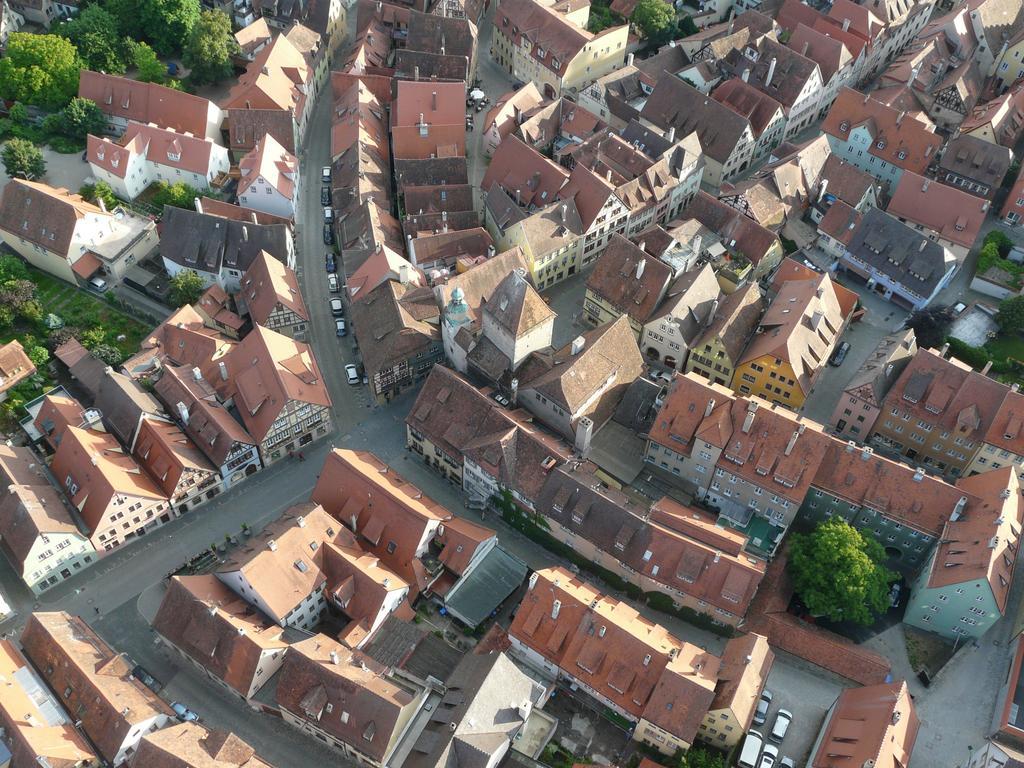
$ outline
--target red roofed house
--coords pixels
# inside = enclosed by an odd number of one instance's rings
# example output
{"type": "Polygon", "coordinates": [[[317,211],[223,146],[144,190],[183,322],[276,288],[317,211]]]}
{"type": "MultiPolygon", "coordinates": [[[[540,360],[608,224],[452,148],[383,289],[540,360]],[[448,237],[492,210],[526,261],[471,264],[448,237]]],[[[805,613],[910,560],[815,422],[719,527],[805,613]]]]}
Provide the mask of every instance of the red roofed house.
{"type": "Polygon", "coordinates": [[[771,96],[755,88],[741,78],[731,78],[716,88],[711,94],[712,98],[748,120],[755,138],[754,158],[761,158],[781,142],[787,123],[786,115],[781,104],[771,96]]]}
{"type": "Polygon", "coordinates": [[[269,329],[257,325],[227,356],[221,364],[221,373],[213,383],[226,404],[231,401],[239,412],[246,429],[258,443],[263,464],[267,466],[302,448],[330,432],[330,414],[331,400],[317,362],[309,346],[269,329]]]}
{"type": "Polygon", "coordinates": [[[76,720],[76,724],[107,763],[117,768],[126,764],[142,736],[173,722],[174,714],[167,704],[131,674],[132,664],[102,640],[82,619],[63,612],[45,613],[36,612],[30,615],[21,636],[21,642],[25,655],[76,720]]]}
{"type": "Polygon", "coordinates": [[[902,175],[886,211],[904,223],[908,224],[950,250],[961,264],[977,239],[991,203],[947,184],[934,183],[911,171],[902,175]]]}
{"type": "Polygon", "coordinates": [[[568,571],[559,567],[539,570],[530,577],[529,588],[510,627],[511,654],[548,677],[562,680],[580,689],[621,716],[636,724],[632,738],[668,755],[687,750],[696,740],[705,716],[714,702],[722,659],[671,635],[666,629],[643,618],[632,607],[600,592],[568,571]]]}
{"type": "Polygon", "coordinates": [[[942,138],[934,133],[930,127],[898,110],[850,88],[842,88],[822,126],[832,151],[858,168],[895,188],[904,172],[923,173],[935,160],[935,156],[943,143],[942,138]]]}
{"type": "Polygon", "coordinates": [[[815,743],[815,750],[806,768],[843,768],[847,766],[909,766],[920,727],[920,721],[906,682],[899,681],[853,688],[843,691],[830,709],[824,725],[815,743]]]}
{"type": "Polygon", "coordinates": [[[36,373],[36,367],[28,357],[20,342],[16,339],[0,346],[0,402],[6,400],[9,391],[16,386],[36,373]]]}
{"type": "Polygon", "coordinates": [[[172,506],[179,514],[198,506],[220,493],[220,478],[216,469],[177,425],[161,418],[142,418],[131,454],[169,499],[172,506]]]}
{"type": "Polygon", "coordinates": [[[397,82],[397,95],[392,105],[391,122],[392,149],[395,159],[422,159],[448,157],[464,157],[466,144],[465,109],[466,92],[464,83],[402,80],[397,82]]]}
{"type": "Polygon", "coordinates": [[[239,204],[260,211],[290,219],[294,217],[299,178],[299,166],[297,158],[289,152],[270,134],[266,134],[257,144],[239,163],[241,174],[237,192],[239,204]]]}
{"type": "Polygon", "coordinates": [[[142,261],[158,246],[158,237],[154,221],[121,208],[112,211],[85,201],[80,195],[42,183],[15,179],[4,186],[0,203],[0,235],[5,243],[34,266],[73,284],[84,284],[92,278],[100,276],[109,282],[120,279],[129,265],[142,261]]]}
{"type": "Polygon", "coordinates": [[[243,277],[236,299],[241,306],[240,311],[248,314],[253,323],[273,330],[293,338],[303,337],[310,318],[299,289],[295,272],[262,250],[243,277]]]}
{"type": "Polygon", "coordinates": [[[180,181],[200,191],[208,191],[214,179],[230,170],[230,159],[227,149],[212,140],[165,128],[130,121],[123,135],[116,141],[89,135],[87,142],[87,158],[94,176],[110,185],[116,194],[123,199],[133,200],[151,185],[160,182],[172,184],[180,181]]]}
{"type": "Polygon", "coordinates": [[[210,678],[245,699],[251,699],[280,667],[288,645],[283,628],[267,620],[261,613],[255,612],[247,601],[233,592],[213,574],[172,577],[152,625],[168,644],[210,678]]]}
{"type": "Polygon", "coordinates": [[[218,143],[222,140],[221,128],[224,121],[224,113],[217,105],[206,99],[164,86],[88,70],[81,70],[79,80],[78,97],[93,101],[107,117],[107,132],[113,135],[121,135],[132,121],[146,125],[150,124],[218,143]]]}

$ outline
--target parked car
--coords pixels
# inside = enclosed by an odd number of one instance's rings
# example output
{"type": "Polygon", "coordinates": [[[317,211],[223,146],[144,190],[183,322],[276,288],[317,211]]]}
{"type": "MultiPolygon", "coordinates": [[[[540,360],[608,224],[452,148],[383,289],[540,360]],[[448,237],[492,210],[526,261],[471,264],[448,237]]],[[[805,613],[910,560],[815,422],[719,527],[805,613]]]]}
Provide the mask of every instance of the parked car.
{"type": "Polygon", "coordinates": [[[496,392],[492,397],[498,403],[504,407],[508,407],[510,404],[510,400],[501,394],[496,392]]]}
{"type": "Polygon", "coordinates": [[[133,669],[131,674],[153,692],[158,693],[163,687],[161,683],[144,668],[140,665],[136,665],[133,669]]]}
{"type": "Polygon", "coordinates": [[[779,768],[796,768],[796,764],[793,758],[787,757],[782,757],[779,763],[779,768]]]}
{"type": "Polygon", "coordinates": [[[842,365],[848,353],[851,346],[848,342],[844,341],[843,340],[837,348],[829,361],[829,364],[834,367],[838,367],[842,365]]]}
{"type": "Polygon", "coordinates": [[[171,707],[178,719],[183,722],[199,722],[199,716],[194,712],[189,709],[183,704],[179,702],[172,702],[171,707]]]}
{"type": "Polygon", "coordinates": [[[329,222],[325,222],[323,226],[323,240],[325,245],[334,245],[334,235],[332,226],[329,222]]]}
{"type": "Polygon", "coordinates": [[[339,293],[339,282],[337,276],[334,274],[328,274],[328,287],[330,293],[339,293]]]}
{"type": "Polygon", "coordinates": [[[99,277],[94,277],[88,281],[90,286],[96,291],[102,293],[106,291],[109,286],[107,282],[103,279],[99,277]]]}
{"type": "Polygon", "coordinates": [[[323,217],[325,222],[333,222],[333,209],[329,206],[323,206],[323,217]]]}
{"type": "Polygon", "coordinates": [[[897,607],[899,604],[901,596],[901,586],[899,582],[895,582],[892,586],[889,593],[890,603],[891,607],[897,607]]]}
{"type": "Polygon", "coordinates": [[[770,744],[766,744],[757,768],[773,768],[776,764],[779,754],[778,749],[774,746],[770,744]]]}
{"type": "Polygon", "coordinates": [[[759,732],[751,730],[747,734],[744,741],[736,764],[737,768],[757,768],[757,761],[765,741],[759,732]]]}
{"type": "Polygon", "coordinates": [[[336,259],[334,254],[330,252],[325,252],[325,268],[328,273],[337,273],[337,266],[336,259]]]}
{"type": "Polygon", "coordinates": [[[332,170],[330,166],[323,166],[321,176],[323,183],[327,184],[331,182],[332,178],[332,170]]]}
{"type": "Polygon", "coordinates": [[[345,367],[345,371],[347,378],[348,385],[358,385],[360,381],[356,366],[353,364],[347,364],[345,367]]]}
{"type": "Polygon", "coordinates": [[[791,712],[784,709],[780,709],[777,714],[772,728],[768,738],[777,743],[781,743],[784,739],[791,723],[793,716],[791,712]]]}
{"type": "Polygon", "coordinates": [[[332,316],[336,318],[344,316],[344,308],[342,300],[337,298],[331,298],[329,303],[332,314],[332,316]]]}
{"type": "Polygon", "coordinates": [[[335,321],[336,325],[336,335],[339,337],[345,337],[347,334],[347,328],[346,323],[344,319],[338,319],[335,321]]]}
{"type": "Polygon", "coordinates": [[[322,206],[326,206],[330,205],[332,201],[331,194],[331,190],[329,186],[325,186],[321,188],[320,198],[322,206]]]}
{"type": "Polygon", "coordinates": [[[967,307],[966,303],[962,302],[958,302],[952,307],[953,316],[958,317],[965,311],[967,307]]]}
{"type": "Polygon", "coordinates": [[[768,711],[773,698],[771,691],[764,689],[761,694],[753,719],[754,724],[761,725],[766,722],[768,711]]]}

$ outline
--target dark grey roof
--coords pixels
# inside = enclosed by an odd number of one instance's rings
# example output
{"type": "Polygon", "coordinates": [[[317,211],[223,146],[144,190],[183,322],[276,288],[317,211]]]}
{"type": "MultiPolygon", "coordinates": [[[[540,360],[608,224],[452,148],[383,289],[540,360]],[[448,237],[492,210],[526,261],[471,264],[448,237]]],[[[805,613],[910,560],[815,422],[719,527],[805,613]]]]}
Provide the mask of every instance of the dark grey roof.
{"type": "Polygon", "coordinates": [[[104,422],[113,435],[127,448],[131,448],[140,419],[143,414],[163,414],[163,410],[159,402],[130,378],[111,369],[107,369],[100,383],[94,406],[101,412],[104,422]]]}
{"type": "Polygon", "coordinates": [[[400,190],[407,186],[413,186],[469,184],[467,162],[464,156],[458,157],[422,159],[395,159],[394,168],[397,186],[400,190]]]}
{"type": "Polygon", "coordinates": [[[469,71],[469,60],[463,55],[443,55],[426,51],[415,51],[407,49],[400,49],[396,51],[394,67],[396,79],[411,79],[415,77],[445,81],[461,82],[467,79],[469,71]]]}
{"type": "Polygon", "coordinates": [[[413,9],[410,13],[406,48],[411,51],[435,52],[444,55],[472,58],[476,40],[472,25],[467,19],[447,17],[438,15],[421,13],[413,9]]]}
{"type": "Polygon", "coordinates": [[[502,602],[518,588],[527,575],[528,567],[522,560],[507,552],[499,546],[494,546],[474,570],[450,591],[444,600],[448,611],[467,624],[475,627],[500,606],[502,602]]]}
{"type": "Polygon", "coordinates": [[[432,634],[426,634],[420,641],[411,655],[406,658],[401,667],[410,673],[423,680],[430,676],[443,680],[447,680],[453,672],[462,656],[461,652],[450,645],[442,639],[432,634]]]}
{"type": "Polygon", "coordinates": [[[383,665],[391,668],[400,667],[412,654],[427,632],[414,624],[401,620],[390,614],[384,622],[374,634],[371,642],[362,648],[363,652],[383,665]]]}
{"type": "MultiPolygon", "coordinates": [[[[982,183],[991,188],[997,188],[1010,167],[1012,154],[1009,148],[980,139],[972,135],[963,135],[954,139],[947,145],[939,165],[941,170],[954,173],[965,178],[982,183]]],[[[938,176],[939,180],[944,180],[945,174],[940,172],[938,176]]]]}
{"type": "Polygon", "coordinates": [[[612,416],[612,420],[638,433],[647,433],[657,414],[658,408],[655,403],[663,385],[651,381],[644,377],[640,377],[630,384],[612,416]]]}
{"type": "Polygon", "coordinates": [[[286,224],[263,225],[233,220],[210,214],[201,213],[165,205],[161,229],[160,255],[183,267],[217,274],[223,267],[243,272],[249,269],[261,249],[286,264],[291,234],[286,224]]]}
{"type": "Polygon", "coordinates": [[[952,264],[947,264],[947,251],[939,244],[877,208],[872,208],[864,216],[847,249],[851,255],[873,267],[917,296],[924,298],[929,297],[952,264]]]}

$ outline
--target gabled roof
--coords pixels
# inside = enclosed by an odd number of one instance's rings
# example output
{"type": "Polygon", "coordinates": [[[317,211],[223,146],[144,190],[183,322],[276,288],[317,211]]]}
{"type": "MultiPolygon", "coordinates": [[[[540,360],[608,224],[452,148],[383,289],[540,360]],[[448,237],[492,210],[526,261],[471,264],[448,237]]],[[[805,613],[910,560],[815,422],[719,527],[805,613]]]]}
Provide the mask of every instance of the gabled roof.
{"type": "Polygon", "coordinates": [[[812,768],[838,768],[842,766],[861,766],[868,762],[878,766],[905,766],[909,764],[920,726],[920,722],[906,683],[900,681],[847,689],[840,694],[824,727],[820,745],[808,764],[812,768]]]}
{"type": "Polygon", "coordinates": [[[271,134],[266,134],[246,156],[242,158],[239,164],[241,175],[238,184],[238,195],[244,194],[255,182],[262,179],[286,199],[293,200],[295,196],[295,182],[298,171],[298,159],[287,150],[271,134]]]}
{"type": "Polygon", "coordinates": [[[194,444],[174,423],[160,419],[144,418],[135,441],[133,455],[166,496],[174,496],[182,481],[200,483],[213,476],[216,470],[194,444]]]}
{"type": "Polygon", "coordinates": [[[891,215],[925,227],[941,237],[965,248],[971,248],[978,237],[990,206],[988,202],[954,187],[930,181],[912,172],[905,172],[901,177],[886,211],[891,215]]]}
{"type": "Polygon", "coordinates": [[[666,263],[647,254],[636,245],[620,235],[614,233],[605,250],[598,259],[586,282],[587,291],[591,292],[631,319],[642,325],[646,323],[658,308],[668,289],[673,272],[666,263]]]}
{"type": "Polygon", "coordinates": [[[1024,82],[1017,82],[1006,93],[989,101],[978,103],[960,125],[962,134],[975,134],[981,136],[990,131],[993,142],[1013,149],[1024,130],[1024,82]]]}
{"type": "Polygon", "coordinates": [[[751,632],[728,640],[723,651],[718,683],[710,710],[728,709],[733,713],[742,729],[750,728],[756,709],[757,703],[774,663],[775,655],[764,636],[751,632]]]}
{"type": "Polygon", "coordinates": [[[539,325],[554,319],[555,314],[528,280],[523,272],[512,270],[495,287],[490,296],[485,299],[482,308],[482,314],[492,320],[511,335],[512,339],[519,339],[528,334],[539,325]]]}
{"type": "Polygon", "coordinates": [[[185,268],[217,274],[223,267],[245,272],[262,250],[283,261],[287,259],[291,240],[290,226],[282,224],[259,224],[165,205],[161,225],[161,257],[185,268]]]}
{"type": "Polygon", "coordinates": [[[146,414],[159,415],[163,413],[161,406],[155,398],[129,377],[112,369],[108,369],[100,385],[94,406],[102,413],[106,425],[124,446],[131,449],[141,420],[146,414]]]}
{"type": "Polygon", "coordinates": [[[131,664],[100,638],[82,619],[63,612],[55,613],[36,612],[30,615],[21,636],[24,652],[54,691],[69,691],[62,702],[72,711],[82,730],[105,760],[112,762],[131,731],[138,725],[148,726],[157,717],[165,720],[174,716],[170,707],[131,675],[131,664]]]}
{"type": "Polygon", "coordinates": [[[729,249],[740,253],[756,266],[779,242],[778,237],[772,232],[738,211],[704,192],[700,191],[682,213],[680,218],[695,219],[721,237],[728,245],[729,249]]]}
{"type": "Polygon", "coordinates": [[[388,280],[361,296],[351,307],[351,318],[360,342],[363,362],[368,373],[372,376],[440,342],[440,333],[435,323],[429,322],[440,314],[429,288],[388,280]]]}
{"type": "Polygon", "coordinates": [[[731,78],[717,87],[711,95],[714,100],[725,105],[741,116],[747,119],[753,131],[755,138],[759,138],[772,123],[784,117],[782,105],[772,97],[739,78],[731,78]]]}
{"type": "Polygon", "coordinates": [[[488,191],[496,183],[522,207],[542,207],[554,201],[558,192],[570,177],[568,171],[545,157],[512,134],[504,139],[495,151],[481,185],[481,189],[488,191]]]}
{"type": "Polygon", "coordinates": [[[239,293],[254,323],[266,325],[272,313],[280,306],[293,313],[302,320],[308,320],[309,316],[299,288],[295,272],[262,250],[242,277],[239,293]]]}
{"type": "Polygon", "coordinates": [[[87,216],[109,218],[113,217],[79,196],[67,190],[42,183],[13,178],[4,188],[0,202],[0,229],[46,250],[72,259],[79,255],[70,252],[75,231],[79,222],[87,216]]]}
{"type": "Polygon", "coordinates": [[[830,276],[822,275],[816,280],[789,281],[783,284],[778,294],[761,319],[760,327],[741,358],[741,362],[755,361],[765,356],[772,356],[789,364],[803,392],[808,393],[816,377],[824,368],[827,358],[835,345],[849,315],[840,306],[830,276]]]}
{"type": "Polygon", "coordinates": [[[983,183],[994,189],[999,186],[1010,167],[1012,153],[1009,148],[989,142],[968,134],[958,136],[950,141],[943,154],[939,166],[941,170],[955,173],[965,178],[983,183]]]}
{"type": "Polygon", "coordinates": [[[149,768],[274,768],[255,754],[255,750],[238,736],[226,731],[211,731],[197,723],[181,723],[147,734],[140,741],[132,764],[149,768]]]}
{"type": "Polygon", "coordinates": [[[320,634],[290,646],[279,674],[276,695],[277,704],[301,720],[311,720],[332,737],[352,746],[377,761],[383,761],[396,737],[406,710],[416,700],[409,691],[391,681],[377,662],[357,651],[353,651],[330,637],[320,634]]]}
{"type": "Polygon", "coordinates": [[[781,104],[787,113],[793,108],[808,82],[817,77],[820,81],[820,73],[815,62],[800,53],[785,46],[766,35],[759,40],[757,46],[756,58],[751,59],[746,54],[747,49],[735,50],[726,57],[727,66],[737,75],[749,70],[748,82],[754,87],[769,95],[781,104]]]}
{"type": "Polygon", "coordinates": [[[261,443],[283,411],[292,402],[330,408],[331,401],[318,364],[309,345],[258,325],[228,355],[225,362],[228,372],[227,382],[216,384],[233,397],[248,432],[261,443]]]}
{"type": "Polygon", "coordinates": [[[297,122],[302,115],[308,96],[305,91],[311,86],[313,74],[304,56],[285,35],[278,35],[271,44],[260,50],[220,105],[225,109],[276,109],[289,111],[297,122]]]}
{"type": "Polygon", "coordinates": [[[654,125],[663,130],[673,127],[680,136],[694,132],[698,134],[703,152],[713,159],[724,164],[732,154],[750,125],[747,119],[694,88],[675,75],[667,72],[660,75],[640,114],[641,119],[654,125]]]}
{"type": "Polygon", "coordinates": [[[214,156],[214,143],[202,133],[197,136],[151,125],[130,121],[124,133],[116,143],[108,139],[89,135],[87,145],[87,156],[90,164],[103,169],[116,176],[126,178],[132,155],[143,158],[151,163],[203,176],[209,176],[214,156]]]}
{"type": "Polygon", "coordinates": [[[154,83],[144,83],[131,79],[83,69],[79,78],[78,97],[93,101],[105,114],[145,124],[150,123],[184,133],[188,132],[198,137],[206,136],[209,116],[213,103],[206,99],[154,83]]]}
{"type": "Polygon", "coordinates": [[[502,0],[493,22],[496,30],[511,40],[514,47],[521,47],[525,38],[531,46],[530,58],[538,65],[544,67],[559,76],[564,75],[569,65],[588,42],[595,38],[593,34],[575,24],[554,9],[534,0],[502,0]]]}
{"type": "Polygon", "coordinates": [[[20,342],[16,339],[0,346],[0,392],[5,392],[36,373],[36,367],[28,357],[20,342]]]}
{"type": "MultiPolygon", "coordinates": [[[[793,31],[787,45],[818,64],[823,84],[827,84],[837,72],[847,66],[853,57],[842,41],[837,39],[822,31],[810,27],[803,23],[799,23],[793,31]]],[[[801,3],[793,3],[808,8],[801,3]]]]}
{"type": "Polygon", "coordinates": [[[902,169],[922,174],[931,163],[942,144],[942,138],[930,131],[925,125],[902,112],[857,91],[844,87],[840,92],[822,125],[823,132],[844,142],[849,141],[850,133],[859,126],[865,125],[872,141],[866,149],[870,154],[902,169]]]}
{"type": "Polygon", "coordinates": [[[700,347],[717,338],[722,344],[731,364],[737,362],[742,351],[758,326],[763,310],[763,300],[759,287],[754,283],[749,283],[732,294],[725,296],[703,334],[695,343],[695,347],[700,347]]]}
{"type": "Polygon", "coordinates": [[[241,695],[249,696],[264,650],[286,650],[288,642],[283,636],[283,629],[252,608],[245,599],[237,595],[213,574],[172,576],[153,622],[153,628],[171,643],[241,695]]]}

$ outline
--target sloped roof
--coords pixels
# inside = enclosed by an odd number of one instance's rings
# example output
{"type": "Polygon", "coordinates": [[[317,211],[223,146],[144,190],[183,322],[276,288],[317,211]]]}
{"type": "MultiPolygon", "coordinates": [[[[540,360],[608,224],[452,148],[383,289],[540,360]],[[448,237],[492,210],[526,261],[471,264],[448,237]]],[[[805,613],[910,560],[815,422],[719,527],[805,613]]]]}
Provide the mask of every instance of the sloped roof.
{"type": "Polygon", "coordinates": [[[978,237],[990,205],[988,201],[980,199],[954,187],[930,181],[912,172],[904,172],[886,210],[891,215],[925,227],[951,242],[966,248],[971,248],[978,237]]]}
{"type": "Polygon", "coordinates": [[[94,101],[105,114],[146,124],[151,123],[184,133],[188,132],[200,137],[207,135],[207,122],[213,103],[206,99],[154,83],[144,83],[131,79],[83,69],[79,75],[78,97],[94,101]]]}
{"type": "Polygon", "coordinates": [[[647,254],[636,245],[620,235],[614,233],[605,250],[599,257],[586,282],[586,289],[642,325],[648,321],[658,307],[668,288],[672,273],[671,269],[666,263],[647,254]]]}
{"type": "Polygon", "coordinates": [[[289,200],[293,200],[295,196],[295,181],[298,171],[298,159],[287,150],[270,134],[265,134],[256,145],[239,163],[241,174],[238,185],[238,194],[242,196],[257,180],[262,179],[284,197],[289,200]]]}
{"type": "Polygon", "coordinates": [[[279,306],[293,313],[303,320],[308,320],[309,316],[299,288],[295,272],[278,260],[261,251],[241,279],[240,293],[254,323],[265,325],[273,311],[279,306]]]}

